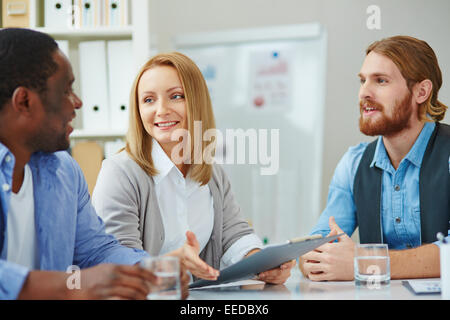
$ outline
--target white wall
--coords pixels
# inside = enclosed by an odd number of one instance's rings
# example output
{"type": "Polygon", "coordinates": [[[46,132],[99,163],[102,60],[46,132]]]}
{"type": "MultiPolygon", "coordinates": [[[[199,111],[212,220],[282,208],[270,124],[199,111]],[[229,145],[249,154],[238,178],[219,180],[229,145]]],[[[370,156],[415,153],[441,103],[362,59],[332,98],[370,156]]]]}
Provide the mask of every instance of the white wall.
{"type": "MultiPolygon", "coordinates": [[[[450,45],[448,33],[450,29],[450,20],[448,16],[450,9],[450,0],[370,0],[235,0],[151,0],[150,9],[150,29],[158,44],[158,51],[172,50],[172,38],[180,33],[201,32],[280,25],[298,24],[310,22],[318,22],[325,26],[328,33],[327,89],[325,100],[326,108],[323,158],[321,208],[325,207],[329,183],[337,163],[348,147],[362,141],[369,141],[373,139],[362,135],[358,128],[358,95],[359,83],[357,76],[363,60],[366,47],[373,41],[386,37],[400,34],[414,36],[427,41],[436,52],[443,75],[443,85],[440,91],[440,100],[450,106],[450,45]],[[381,30],[368,30],[366,23],[368,16],[366,10],[369,5],[378,5],[381,10],[381,30]]],[[[450,110],[443,122],[450,123],[450,110]]]]}

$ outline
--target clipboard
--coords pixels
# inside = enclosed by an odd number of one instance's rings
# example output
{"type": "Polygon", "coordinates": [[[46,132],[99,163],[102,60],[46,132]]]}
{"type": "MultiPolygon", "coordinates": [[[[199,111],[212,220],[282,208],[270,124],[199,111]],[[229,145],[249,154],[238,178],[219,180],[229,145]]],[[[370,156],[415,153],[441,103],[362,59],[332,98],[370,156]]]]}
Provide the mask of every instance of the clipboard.
{"type": "Polygon", "coordinates": [[[319,235],[305,237],[290,240],[289,243],[269,246],[254,254],[220,271],[220,275],[217,280],[209,280],[201,279],[194,282],[189,285],[190,289],[198,288],[211,285],[215,285],[249,279],[262,272],[275,268],[288,261],[293,260],[318,247],[325,243],[334,241],[343,234],[323,238],[319,235]]]}

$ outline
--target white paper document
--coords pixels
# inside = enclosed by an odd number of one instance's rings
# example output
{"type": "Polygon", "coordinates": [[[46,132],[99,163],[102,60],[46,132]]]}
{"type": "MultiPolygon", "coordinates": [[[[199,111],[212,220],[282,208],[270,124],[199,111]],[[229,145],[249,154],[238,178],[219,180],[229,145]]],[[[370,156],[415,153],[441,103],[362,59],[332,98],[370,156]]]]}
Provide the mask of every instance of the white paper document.
{"type": "Polygon", "coordinates": [[[439,280],[405,280],[407,281],[402,281],[402,284],[409,289],[415,294],[437,294],[441,292],[441,281],[439,280]]]}

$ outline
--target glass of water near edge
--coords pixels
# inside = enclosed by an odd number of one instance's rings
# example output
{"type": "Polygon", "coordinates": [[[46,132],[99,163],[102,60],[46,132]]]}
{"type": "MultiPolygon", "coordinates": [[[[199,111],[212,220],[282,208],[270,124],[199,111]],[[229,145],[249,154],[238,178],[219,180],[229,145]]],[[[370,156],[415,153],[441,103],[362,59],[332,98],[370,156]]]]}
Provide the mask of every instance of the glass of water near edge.
{"type": "Polygon", "coordinates": [[[149,284],[150,292],[147,296],[148,300],[181,300],[180,271],[180,263],[178,257],[158,256],[147,258],[141,261],[141,266],[147,269],[160,279],[159,285],[149,284]]]}
{"type": "Polygon", "coordinates": [[[390,261],[388,248],[387,244],[358,244],[355,246],[354,267],[354,275],[355,285],[358,287],[372,289],[379,289],[384,288],[390,285],[390,261]]]}

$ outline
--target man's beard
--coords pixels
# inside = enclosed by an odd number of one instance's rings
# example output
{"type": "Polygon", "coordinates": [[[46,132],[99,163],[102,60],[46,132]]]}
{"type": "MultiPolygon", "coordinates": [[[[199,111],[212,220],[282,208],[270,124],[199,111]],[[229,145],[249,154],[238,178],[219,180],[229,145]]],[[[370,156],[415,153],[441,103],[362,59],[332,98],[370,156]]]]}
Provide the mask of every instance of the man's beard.
{"type": "Polygon", "coordinates": [[[70,142],[66,136],[67,128],[65,127],[56,129],[55,127],[47,126],[43,126],[28,142],[30,146],[34,152],[38,151],[51,153],[59,151],[66,150],[70,147],[70,142]]]}
{"type": "Polygon", "coordinates": [[[51,136],[45,135],[37,135],[30,143],[30,145],[34,151],[48,152],[49,153],[66,150],[70,147],[70,142],[66,138],[66,137],[61,134],[56,136],[55,135],[51,136]]]}
{"type": "Polygon", "coordinates": [[[412,94],[408,93],[402,101],[395,103],[392,114],[392,117],[388,117],[385,113],[385,107],[382,105],[372,101],[365,101],[367,100],[360,101],[360,112],[359,127],[361,132],[366,135],[373,136],[381,135],[384,136],[390,136],[396,134],[404,129],[408,128],[408,123],[411,116],[412,108],[412,94]],[[375,107],[380,113],[381,117],[376,115],[377,119],[375,121],[374,116],[364,118],[363,114],[364,110],[362,105],[366,104],[371,107],[375,107]]]}

